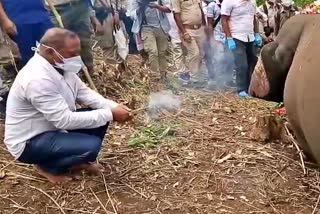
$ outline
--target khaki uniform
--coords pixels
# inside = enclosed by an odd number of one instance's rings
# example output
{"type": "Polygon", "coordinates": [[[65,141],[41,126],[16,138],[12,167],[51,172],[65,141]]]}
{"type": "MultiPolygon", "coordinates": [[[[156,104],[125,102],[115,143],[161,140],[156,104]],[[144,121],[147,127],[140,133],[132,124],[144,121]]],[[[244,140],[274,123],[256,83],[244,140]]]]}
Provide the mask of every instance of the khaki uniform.
{"type": "MultiPolygon", "coordinates": [[[[113,18],[111,13],[110,13],[103,23],[103,27],[104,31],[103,35],[96,36],[98,46],[103,50],[104,61],[107,63],[115,64],[119,64],[123,62],[123,60],[119,55],[117,49],[117,48],[113,34],[113,18]]],[[[126,36],[125,27],[122,21],[120,24],[122,29],[126,36]]]]}
{"type": "MultiPolygon", "coordinates": [[[[93,56],[91,50],[91,39],[92,31],[90,17],[91,9],[87,1],[83,0],[49,0],[53,4],[60,15],[65,28],[74,32],[77,33],[80,38],[81,42],[81,56],[84,62],[88,69],[93,69],[93,56]]],[[[57,22],[52,12],[53,21],[57,27],[59,27],[57,22]]]]}
{"type": "MultiPolygon", "coordinates": [[[[103,35],[96,35],[95,38],[97,39],[98,43],[97,43],[99,47],[103,50],[104,61],[107,63],[114,64],[121,64],[124,60],[119,56],[116,43],[114,38],[113,31],[114,33],[113,16],[110,8],[110,10],[106,17],[103,21],[103,17],[100,19],[99,15],[94,12],[93,11],[93,15],[100,21],[98,22],[102,22],[103,31],[103,35]]],[[[104,9],[100,1],[96,1],[94,7],[95,11],[96,10],[104,9]]],[[[121,29],[126,36],[128,39],[128,37],[124,23],[120,20],[120,25],[121,29]]]]}
{"type": "Polygon", "coordinates": [[[166,53],[166,52],[168,45],[168,35],[163,32],[162,28],[157,28],[153,27],[143,26],[141,30],[141,37],[144,44],[144,50],[148,53],[151,70],[155,72],[165,72],[167,68],[166,53]]]}
{"type": "Polygon", "coordinates": [[[295,15],[298,10],[296,7],[292,6],[288,8],[286,8],[282,6],[281,8],[275,16],[275,24],[276,22],[275,31],[275,35],[278,35],[279,32],[282,27],[287,20],[295,15]]]}
{"type": "Polygon", "coordinates": [[[7,34],[3,33],[1,29],[0,30],[0,64],[2,65],[6,65],[11,63],[12,59],[12,57],[10,53],[10,49],[13,56],[16,59],[20,58],[20,55],[19,50],[16,44],[11,40],[7,34]]]}
{"type": "Polygon", "coordinates": [[[187,51],[187,66],[190,71],[194,74],[198,72],[200,68],[201,62],[203,55],[203,50],[202,46],[205,36],[204,32],[204,28],[202,25],[202,14],[201,9],[199,5],[202,2],[199,0],[172,0],[172,6],[174,13],[180,13],[182,23],[185,27],[186,32],[191,36],[192,40],[191,42],[182,41],[187,51]],[[193,25],[195,29],[191,29],[193,25]]]}
{"type": "Polygon", "coordinates": [[[7,92],[11,86],[14,80],[17,73],[16,69],[15,68],[13,64],[12,66],[12,55],[16,62],[20,60],[21,58],[17,45],[11,40],[7,34],[3,33],[1,29],[0,30],[0,65],[7,67],[4,70],[3,66],[0,70],[0,97],[3,96],[4,92],[7,92]]]}
{"type": "Polygon", "coordinates": [[[182,44],[181,42],[179,43],[172,43],[173,58],[175,65],[175,66],[178,72],[183,73],[181,72],[185,72],[186,68],[185,61],[185,57],[182,44]]]}
{"type": "MultiPolygon", "coordinates": [[[[168,35],[167,33],[170,27],[166,14],[162,12],[157,9],[153,8],[140,6],[141,12],[141,38],[144,45],[144,49],[148,54],[151,70],[156,73],[160,73],[162,77],[166,72],[167,66],[166,53],[168,46],[168,35]]],[[[160,4],[160,0],[156,4],[160,4]]]]}

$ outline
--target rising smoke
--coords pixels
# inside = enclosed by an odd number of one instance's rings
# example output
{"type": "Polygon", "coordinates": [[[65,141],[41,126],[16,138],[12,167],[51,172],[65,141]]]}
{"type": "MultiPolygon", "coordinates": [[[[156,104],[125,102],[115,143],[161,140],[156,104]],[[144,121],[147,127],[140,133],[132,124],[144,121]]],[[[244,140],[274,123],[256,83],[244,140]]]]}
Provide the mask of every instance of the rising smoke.
{"type": "Polygon", "coordinates": [[[209,80],[209,86],[211,89],[222,90],[226,89],[230,86],[233,81],[234,60],[233,53],[222,43],[215,40],[211,37],[207,37],[204,43],[204,49],[205,57],[204,57],[207,69],[209,80]]]}
{"type": "Polygon", "coordinates": [[[181,98],[178,96],[173,94],[173,92],[169,90],[165,90],[155,93],[151,93],[149,99],[147,116],[150,118],[154,119],[158,118],[160,112],[165,110],[169,111],[173,111],[179,109],[181,105],[181,98]]]}
{"type": "MultiPolygon", "coordinates": [[[[207,69],[203,72],[207,73],[207,75],[211,84],[211,89],[218,90],[223,90],[229,88],[229,84],[233,82],[234,58],[232,52],[220,42],[215,41],[211,38],[207,38],[204,44],[205,60],[206,65],[207,69]]],[[[147,121],[151,119],[155,119],[159,118],[159,113],[165,110],[168,111],[174,111],[179,110],[182,102],[180,97],[174,94],[169,90],[165,90],[155,93],[151,93],[149,98],[148,109],[146,117],[147,121]]]]}

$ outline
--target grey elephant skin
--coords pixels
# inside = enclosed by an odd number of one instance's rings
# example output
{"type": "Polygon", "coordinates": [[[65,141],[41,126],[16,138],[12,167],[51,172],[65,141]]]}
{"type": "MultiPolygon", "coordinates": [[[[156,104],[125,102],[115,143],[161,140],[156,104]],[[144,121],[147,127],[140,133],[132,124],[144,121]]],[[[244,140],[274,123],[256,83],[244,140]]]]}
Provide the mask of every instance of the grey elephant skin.
{"type": "Polygon", "coordinates": [[[284,25],[275,41],[266,45],[261,51],[261,57],[263,65],[265,69],[268,84],[270,89],[262,99],[279,102],[284,101],[285,106],[288,118],[299,144],[307,155],[320,165],[320,15],[298,15],[288,20],[284,25]]]}

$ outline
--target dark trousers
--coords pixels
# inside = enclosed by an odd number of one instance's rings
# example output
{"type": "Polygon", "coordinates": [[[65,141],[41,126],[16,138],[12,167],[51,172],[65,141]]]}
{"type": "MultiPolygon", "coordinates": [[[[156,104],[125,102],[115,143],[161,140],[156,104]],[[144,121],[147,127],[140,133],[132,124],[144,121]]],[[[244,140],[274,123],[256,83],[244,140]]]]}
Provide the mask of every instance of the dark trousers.
{"type": "MultiPolygon", "coordinates": [[[[84,63],[90,71],[93,67],[93,57],[91,47],[92,49],[91,38],[92,34],[92,30],[90,18],[90,10],[89,1],[83,0],[78,1],[72,1],[71,5],[70,3],[59,5],[55,7],[57,11],[60,15],[65,28],[74,32],[80,37],[81,45],[81,57],[84,63]]],[[[56,27],[60,27],[59,26],[52,11],[51,13],[52,19],[56,27]]]]}
{"type": "Polygon", "coordinates": [[[25,65],[34,54],[34,52],[31,48],[36,46],[36,41],[40,42],[40,40],[44,34],[47,30],[53,27],[53,22],[52,24],[50,20],[45,22],[34,24],[18,24],[16,25],[18,34],[12,38],[17,44],[18,47],[21,55],[21,60],[23,65],[25,65]]]}
{"type": "Polygon", "coordinates": [[[204,49],[204,59],[208,72],[208,76],[210,80],[214,80],[215,79],[214,64],[214,58],[213,53],[212,41],[208,38],[206,38],[203,45],[204,49]]]}
{"type": "Polygon", "coordinates": [[[255,47],[253,42],[243,42],[239,40],[235,39],[234,39],[236,44],[236,48],[233,52],[235,63],[236,76],[237,90],[239,92],[243,91],[248,92],[248,90],[250,83],[252,73],[257,62],[257,57],[255,53],[255,47]]]}
{"type": "Polygon", "coordinates": [[[26,145],[24,151],[18,160],[25,163],[38,165],[44,171],[57,175],[67,173],[72,166],[83,164],[95,161],[102,145],[103,139],[108,127],[108,123],[104,126],[92,129],[81,129],[68,131],[68,133],[56,131],[49,131],[38,135],[29,140],[26,145]]]}

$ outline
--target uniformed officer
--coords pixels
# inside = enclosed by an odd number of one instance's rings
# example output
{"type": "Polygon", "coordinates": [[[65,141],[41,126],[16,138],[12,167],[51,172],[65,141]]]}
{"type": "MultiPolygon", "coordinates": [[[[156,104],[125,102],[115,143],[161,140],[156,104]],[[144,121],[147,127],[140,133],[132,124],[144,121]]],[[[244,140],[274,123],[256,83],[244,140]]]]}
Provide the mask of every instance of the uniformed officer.
{"type": "Polygon", "coordinates": [[[187,66],[190,72],[184,72],[179,75],[179,79],[185,82],[196,81],[197,83],[200,72],[200,67],[203,54],[202,47],[205,35],[204,32],[204,26],[206,23],[204,15],[201,6],[201,0],[172,0],[172,6],[176,22],[181,34],[182,34],[183,43],[186,48],[188,53],[187,59],[188,63],[187,66]]]}

